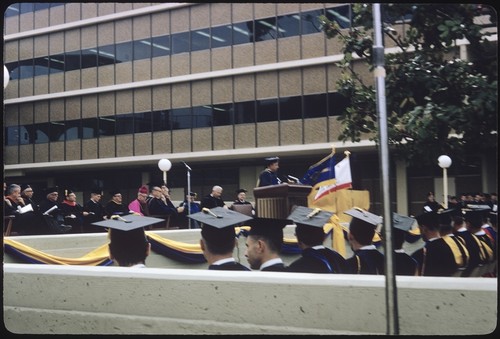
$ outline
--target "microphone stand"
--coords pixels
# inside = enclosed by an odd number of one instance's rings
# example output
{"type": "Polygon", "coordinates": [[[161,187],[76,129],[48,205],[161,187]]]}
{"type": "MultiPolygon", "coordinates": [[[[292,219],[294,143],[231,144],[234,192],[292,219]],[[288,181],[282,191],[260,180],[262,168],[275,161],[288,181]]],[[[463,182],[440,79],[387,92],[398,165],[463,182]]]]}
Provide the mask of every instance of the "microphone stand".
{"type": "MultiPolygon", "coordinates": [[[[192,169],[183,161],[183,163],[185,166],[187,170],[187,191],[188,189],[187,196],[191,196],[190,195],[191,191],[190,178],[190,174],[192,169]]],[[[191,213],[191,197],[188,199],[186,196],[186,199],[188,207],[188,217],[191,213]]],[[[191,229],[191,218],[188,218],[188,228],[191,229]]]]}

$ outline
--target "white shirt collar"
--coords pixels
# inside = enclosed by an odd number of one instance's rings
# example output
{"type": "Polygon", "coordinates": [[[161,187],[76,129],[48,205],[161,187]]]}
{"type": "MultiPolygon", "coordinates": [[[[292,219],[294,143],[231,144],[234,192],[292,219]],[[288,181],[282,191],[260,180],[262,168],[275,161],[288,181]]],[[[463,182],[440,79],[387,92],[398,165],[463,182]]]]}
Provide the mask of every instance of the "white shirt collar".
{"type": "Polygon", "coordinates": [[[231,262],[235,262],[235,259],[231,257],[230,258],[226,258],[218,260],[211,264],[214,265],[220,265],[231,262]]]}
{"type": "Polygon", "coordinates": [[[275,265],[276,264],[283,263],[282,259],[280,258],[274,258],[265,262],[260,266],[260,270],[269,266],[275,265]]]}

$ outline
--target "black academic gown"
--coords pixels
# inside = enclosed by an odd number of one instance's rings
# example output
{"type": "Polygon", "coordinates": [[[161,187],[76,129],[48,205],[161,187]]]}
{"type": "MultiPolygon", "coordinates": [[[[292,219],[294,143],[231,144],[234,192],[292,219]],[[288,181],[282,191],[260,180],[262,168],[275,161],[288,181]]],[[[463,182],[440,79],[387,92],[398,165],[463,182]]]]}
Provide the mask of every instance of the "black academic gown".
{"type": "Polygon", "coordinates": [[[281,182],[276,173],[269,170],[270,169],[265,169],[260,173],[259,178],[259,183],[258,187],[262,187],[267,186],[280,184],[281,182]]]}
{"type": "Polygon", "coordinates": [[[302,251],[302,256],[290,264],[287,269],[288,272],[322,273],[345,273],[346,269],[346,263],[344,258],[339,253],[327,248],[321,248],[317,249],[311,248],[307,248],[302,251]]]}
{"type": "Polygon", "coordinates": [[[281,272],[285,272],[287,271],[287,267],[282,263],[279,263],[272,265],[262,268],[260,271],[268,271],[281,272]]]}
{"type": "Polygon", "coordinates": [[[354,251],[354,255],[346,260],[347,267],[348,273],[355,274],[365,274],[380,275],[385,273],[384,259],[384,254],[375,249],[358,249],[360,250],[354,251]]]}
{"type": "Polygon", "coordinates": [[[418,262],[408,254],[404,252],[395,252],[395,265],[396,275],[403,275],[412,276],[416,275],[417,270],[418,266],[418,262]]]}
{"type": "Polygon", "coordinates": [[[129,214],[129,210],[127,205],[123,204],[119,204],[115,202],[113,200],[109,200],[104,207],[105,213],[108,217],[112,215],[124,215],[129,214]]]}
{"type": "Polygon", "coordinates": [[[84,225],[83,223],[84,232],[88,233],[99,232],[106,232],[106,228],[98,226],[92,225],[92,223],[97,222],[104,220],[105,211],[103,206],[100,202],[96,202],[90,199],[84,204],[83,209],[84,211],[90,213],[86,216],[84,216],[84,225]]]}
{"type": "Polygon", "coordinates": [[[454,256],[452,251],[444,239],[438,238],[431,241],[427,241],[424,247],[413,253],[412,256],[419,264],[419,275],[426,276],[452,276],[458,269],[454,256]]]}
{"type": "Polygon", "coordinates": [[[207,268],[210,270],[222,270],[241,271],[249,271],[251,270],[247,267],[237,262],[229,262],[218,265],[211,265],[207,268]]]}
{"type": "Polygon", "coordinates": [[[211,209],[217,207],[223,207],[225,206],[224,202],[221,198],[217,198],[211,195],[206,195],[202,200],[200,206],[202,209],[205,208],[211,209]]]}

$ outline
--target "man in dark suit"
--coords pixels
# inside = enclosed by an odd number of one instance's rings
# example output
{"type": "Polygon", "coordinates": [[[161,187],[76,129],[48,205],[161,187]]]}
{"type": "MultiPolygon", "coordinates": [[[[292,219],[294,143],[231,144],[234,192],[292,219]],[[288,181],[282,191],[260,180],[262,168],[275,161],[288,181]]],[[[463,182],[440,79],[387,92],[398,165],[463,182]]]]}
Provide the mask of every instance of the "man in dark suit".
{"type": "Polygon", "coordinates": [[[203,198],[200,204],[201,209],[206,208],[211,209],[217,207],[229,208],[225,205],[225,204],[221,197],[222,195],[223,189],[221,186],[215,185],[212,189],[211,193],[203,198]]]}
{"type": "Polygon", "coordinates": [[[289,222],[289,220],[262,218],[254,218],[245,223],[251,227],[246,240],[246,248],[245,255],[250,265],[250,268],[254,270],[267,271],[285,271],[285,265],[280,257],[280,254],[283,242],[283,229],[289,222]]]}

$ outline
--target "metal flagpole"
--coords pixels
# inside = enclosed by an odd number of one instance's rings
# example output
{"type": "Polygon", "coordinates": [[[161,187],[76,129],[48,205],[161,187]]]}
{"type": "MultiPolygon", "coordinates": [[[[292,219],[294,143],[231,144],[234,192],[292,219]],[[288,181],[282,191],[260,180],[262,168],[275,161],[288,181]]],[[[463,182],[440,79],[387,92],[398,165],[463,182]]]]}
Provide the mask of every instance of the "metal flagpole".
{"type": "MultiPolygon", "coordinates": [[[[188,193],[187,191],[186,199],[188,207],[188,215],[192,214],[191,213],[191,203],[190,199],[192,199],[187,197],[189,196],[190,198],[191,190],[190,177],[191,169],[183,160],[183,163],[185,166],[187,170],[187,187],[188,193]]],[[[191,229],[191,218],[188,218],[188,228],[191,229]]]]}
{"type": "Polygon", "coordinates": [[[376,83],[376,97],[379,127],[379,139],[380,147],[379,158],[381,169],[381,184],[382,192],[383,220],[385,235],[384,249],[385,254],[386,296],[387,335],[398,335],[399,333],[396,283],[393,264],[394,254],[392,239],[392,216],[390,203],[389,174],[389,161],[388,144],[387,121],[385,94],[385,79],[384,56],[384,49],[382,37],[382,30],[380,8],[380,4],[373,4],[374,33],[375,35],[373,51],[374,72],[376,83]]]}

